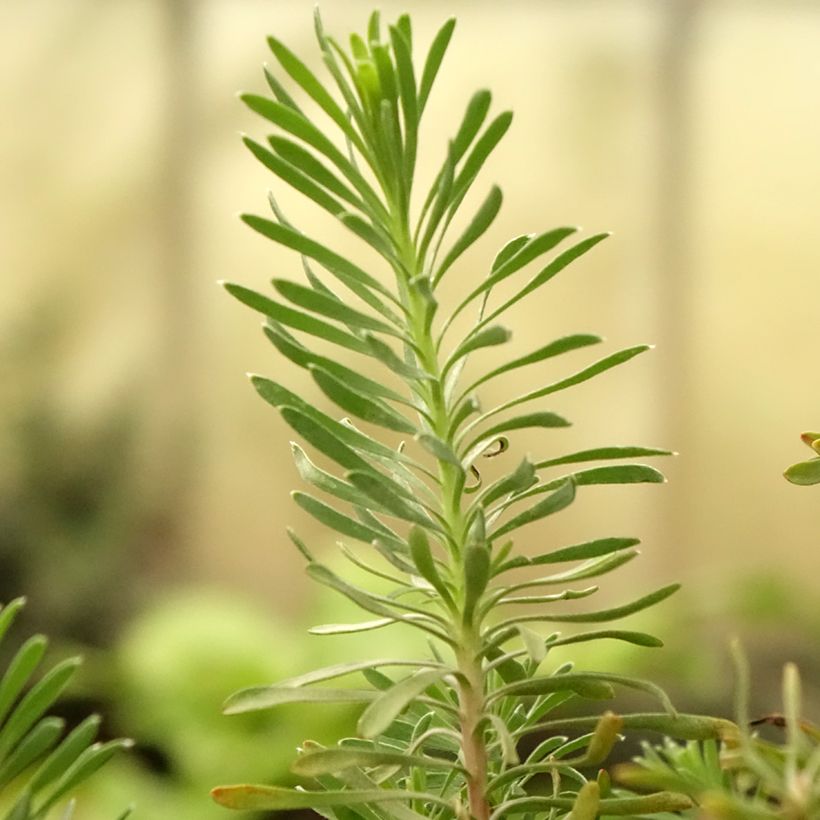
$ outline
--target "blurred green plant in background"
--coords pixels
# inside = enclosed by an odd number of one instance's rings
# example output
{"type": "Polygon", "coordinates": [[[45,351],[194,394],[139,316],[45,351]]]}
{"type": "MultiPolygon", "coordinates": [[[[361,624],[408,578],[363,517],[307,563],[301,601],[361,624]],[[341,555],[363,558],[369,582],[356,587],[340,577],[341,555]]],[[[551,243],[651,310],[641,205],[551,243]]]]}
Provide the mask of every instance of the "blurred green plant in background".
{"type": "MultiPolygon", "coordinates": [[[[803,718],[800,676],[794,663],[783,668],[782,683],[783,711],[752,720],[749,705],[750,681],[748,663],[738,644],[733,647],[737,677],[736,718],[737,732],[724,737],[721,744],[717,740],[691,741],[684,745],[668,740],[659,747],[644,743],[643,754],[632,763],[621,766],[614,772],[618,781],[639,789],[672,789],[690,795],[698,808],[685,812],[683,816],[708,820],[815,820],[820,814],[820,729],[803,718]],[[774,741],[760,738],[758,730],[761,726],[775,726],[782,736],[774,741]]],[[[658,814],[659,818],[673,815],[658,814]]]]}

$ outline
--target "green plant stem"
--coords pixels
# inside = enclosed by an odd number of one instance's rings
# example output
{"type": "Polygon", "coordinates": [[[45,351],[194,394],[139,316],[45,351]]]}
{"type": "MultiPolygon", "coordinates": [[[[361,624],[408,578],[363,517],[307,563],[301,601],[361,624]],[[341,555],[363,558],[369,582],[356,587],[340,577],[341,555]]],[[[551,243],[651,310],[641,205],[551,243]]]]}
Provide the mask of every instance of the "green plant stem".
{"type": "MultiPolygon", "coordinates": [[[[464,577],[464,558],[466,546],[465,516],[461,504],[464,484],[462,475],[456,466],[440,459],[438,465],[441,494],[441,514],[448,533],[452,552],[450,569],[457,586],[456,609],[451,614],[452,634],[458,636],[456,655],[459,677],[458,691],[462,756],[466,771],[470,816],[476,820],[490,820],[490,807],[486,796],[488,757],[481,721],[484,708],[485,678],[480,659],[480,625],[467,610],[464,577]]],[[[432,420],[432,432],[446,443],[451,444],[451,426],[452,410],[446,401],[443,372],[435,342],[425,323],[425,317],[428,307],[423,297],[403,282],[403,296],[408,312],[412,337],[421,365],[433,378],[422,400],[425,404],[426,417],[432,420]]],[[[406,222],[399,243],[403,250],[403,263],[411,277],[417,275],[419,264],[406,222]]]]}

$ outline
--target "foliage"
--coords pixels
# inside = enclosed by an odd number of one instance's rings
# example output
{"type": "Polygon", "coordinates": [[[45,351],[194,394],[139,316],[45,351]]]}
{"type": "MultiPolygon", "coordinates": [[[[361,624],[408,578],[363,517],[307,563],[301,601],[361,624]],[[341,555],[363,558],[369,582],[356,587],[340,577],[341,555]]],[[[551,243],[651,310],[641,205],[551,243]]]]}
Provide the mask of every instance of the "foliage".
{"type": "Polygon", "coordinates": [[[383,37],[378,13],[372,14],[365,37],[352,35],[348,53],[316,23],[317,40],[342,104],[298,57],[272,36],[268,44],[283,70],[330,120],[346,151],[319,127],[272,73],[265,71],[272,96],[242,95],[245,103],[276,128],[264,143],[245,137],[247,148],[278,178],[300,192],[354,233],[392,274],[390,285],[293,225],[271,195],[272,218],[244,215],[243,220],[261,235],[301,255],[306,284],[275,278],[271,295],[229,282],[227,291],[265,317],[264,334],[282,356],[308,372],[320,392],[346,416],[341,420],[271,378],[253,375],[252,385],[309,447],[343,473],[330,473],[298,443],[291,446],[302,479],[324,497],[298,490],[292,497],[303,510],[367,553],[339,544],[346,559],[392,586],[384,595],[356,585],[320,561],[294,532],[289,535],[307,561],[307,575],[351,600],[369,615],[364,622],[316,626],[317,634],[348,634],[403,626],[424,632],[431,647],[427,658],[390,657],[340,664],[233,695],[225,712],[239,714],[294,703],[354,703],[363,706],[356,735],[329,749],[306,740],[292,769],[309,783],[308,789],[239,785],[213,790],[218,803],[241,809],[311,808],[334,820],[554,818],[595,818],[598,814],[640,816],[692,805],[682,792],[612,797],[605,776],[590,776],[626,730],[656,730],[681,738],[713,738],[729,725],[723,720],[678,714],[661,689],[646,681],[551,662],[553,648],[586,641],[615,640],[651,648],[661,645],[652,635],[607,626],[569,635],[538,633],[540,623],[608,624],[663,601],[678,588],[671,584],[610,608],[561,610],[561,603],[594,596],[599,586],[586,584],[636,558],[637,538],[603,537],[530,555],[514,550],[512,535],[567,508],[590,485],[661,483],[659,470],[633,460],[669,454],[665,450],[640,446],[603,446],[531,460],[523,456],[514,468],[487,483],[477,464],[513,449],[507,435],[529,428],[556,430],[570,425],[564,417],[541,407],[521,413],[518,408],[578,385],[631,360],[649,348],[641,344],[610,353],[572,373],[483,410],[476,389],[507,373],[601,343],[602,338],[585,333],[562,337],[468,377],[467,359],[510,340],[510,331],[496,321],[608,236],[603,233],[573,240],[579,229],[564,227],[514,237],[499,250],[484,279],[461,282],[458,303],[439,311],[440,285],[466,251],[487,231],[501,208],[502,192],[495,186],[467,218],[461,211],[486,160],[511,125],[509,111],[488,119],[491,94],[481,90],[472,97],[432,184],[419,202],[413,198],[420,122],[455,25],[450,19],[435,36],[419,75],[414,64],[412,21],[405,14],[383,37]],[[611,698],[622,687],[639,690],[659,703],[658,711],[623,716],[586,705],[611,698]],[[521,285],[514,276],[540,259],[538,271],[521,285]],[[365,362],[381,368],[380,379],[365,376],[365,362]],[[365,679],[354,687],[335,683],[350,676],[365,679]],[[522,741],[541,740],[524,756],[522,741]],[[573,718],[559,710],[570,703],[577,711],[573,718]]]}
{"type": "Polygon", "coordinates": [[[796,666],[787,663],[783,671],[783,713],[749,721],[749,675],[745,658],[736,646],[735,657],[738,672],[737,731],[725,739],[721,750],[713,739],[700,743],[693,741],[683,746],[668,740],[660,748],[644,744],[643,755],[619,770],[618,779],[634,787],[672,789],[689,795],[698,806],[684,816],[725,820],[810,820],[820,814],[820,729],[802,718],[800,678],[796,666]],[[771,724],[786,733],[783,743],[773,743],[758,736],[757,727],[771,724]]]}
{"type": "MultiPolygon", "coordinates": [[[[784,475],[790,482],[800,485],[811,485],[820,483],[820,455],[818,455],[808,460],[793,464],[785,471],[784,475]]],[[[816,453],[820,454],[820,434],[816,432],[804,432],[801,436],[801,440],[816,453]]]]}
{"type": "MultiPolygon", "coordinates": [[[[46,714],[69,683],[80,663],[80,658],[69,658],[57,664],[35,683],[31,682],[47,648],[47,640],[41,635],[35,635],[23,644],[14,656],[0,679],[0,797],[12,799],[3,820],[44,820],[54,814],[75,789],[120,751],[130,746],[132,741],[121,739],[102,743],[95,741],[101,721],[93,714],[66,735],[64,720],[46,714]]],[[[24,603],[24,599],[16,599],[0,610],[0,641],[4,637],[24,603]]],[[[64,808],[63,820],[73,816],[73,802],[64,808]]],[[[119,820],[129,816],[128,810],[119,820]]]]}

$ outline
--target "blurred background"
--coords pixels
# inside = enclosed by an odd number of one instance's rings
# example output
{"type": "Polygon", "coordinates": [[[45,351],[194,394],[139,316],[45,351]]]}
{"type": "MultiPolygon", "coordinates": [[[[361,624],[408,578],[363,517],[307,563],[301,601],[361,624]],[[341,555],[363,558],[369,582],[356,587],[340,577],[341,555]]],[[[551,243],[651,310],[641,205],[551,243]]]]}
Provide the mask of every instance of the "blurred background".
{"type": "MultiPolygon", "coordinates": [[[[295,223],[314,232],[325,225],[312,208],[287,192],[241,147],[239,131],[262,136],[266,128],[235,99],[237,89],[264,93],[265,34],[274,33],[320,72],[312,28],[312,2],[291,0],[4,0],[0,8],[0,271],[0,601],[27,594],[26,619],[10,642],[35,629],[53,635],[55,657],[78,648],[87,658],[84,676],[65,711],[105,710],[109,732],[137,736],[139,752],[111,769],[81,802],[80,820],[102,820],[134,798],[140,818],[204,819],[228,816],[208,803],[207,788],[225,780],[280,779],[299,740],[343,733],[350,717],[287,711],[243,722],[219,716],[221,699],[240,686],[273,680],[321,661],[371,651],[371,644],[303,638],[307,625],[339,617],[343,605],[305,583],[301,559],[283,535],[289,522],[319,551],[334,542],[287,499],[298,480],[289,460],[288,429],[245,381],[246,370],[275,376],[313,396],[303,374],[281,366],[251,315],[214,284],[225,277],[261,289],[272,275],[299,277],[299,259],[246,230],[235,214],[264,211],[271,184],[295,223]]],[[[560,520],[526,534],[532,548],[613,533],[642,537],[644,555],[608,583],[601,594],[613,603],[671,580],[684,581],[684,591],[642,620],[668,642],[660,654],[621,649],[590,655],[589,664],[635,667],[664,680],[681,707],[731,713],[727,639],[740,634],[753,661],[756,703],[762,711],[776,710],[780,664],[794,658],[803,668],[808,698],[820,703],[819,495],[785,483],[781,470],[807,455],[797,435],[820,424],[817,218],[820,192],[820,4],[815,0],[484,0],[403,4],[382,0],[382,13],[391,20],[411,6],[418,50],[451,13],[460,21],[426,116],[420,173],[430,180],[470,92],[492,88],[495,110],[514,109],[515,123],[476,185],[476,198],[495,180],[504,188],[506,208],[488,233],[449,275],[452,288],[483,275],[491,255],[511,236],[567,223],[615,234],[513,317],[514,340],[521,352],[570,331],[606,335],[609,349],[647,341],[657,348],[625,368],[559,397],[548,407],[575,421],[569,432],[521,436],[512,451],[546,453],[614,443],[668,446],[681,454],[665,464],[668,486],[593,489],[560,520]]],[[[341,39],[366,25],[369,2],[329,0],[322,7],[326,27],[341,39]]],[[[562,363],[486,391],[486,404],[572,366],[562,363]]]]}

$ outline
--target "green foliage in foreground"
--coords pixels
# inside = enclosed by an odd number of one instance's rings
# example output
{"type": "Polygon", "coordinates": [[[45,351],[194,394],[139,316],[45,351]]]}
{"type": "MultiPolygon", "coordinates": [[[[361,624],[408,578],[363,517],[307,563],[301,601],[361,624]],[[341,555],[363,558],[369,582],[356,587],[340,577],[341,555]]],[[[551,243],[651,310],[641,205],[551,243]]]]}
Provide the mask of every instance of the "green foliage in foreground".
{"type": "Polygon", "coordinates": [[[667,739],[664,745],[656,747],[645,744],[643,755],[619,770],[617,779],[633,787],[671,789],[688,795],[699,808],[684,815],[713,820],[812,820],[820,815],[820,729],[803,719],[801,713],[801,688],[799,675],[794,664],[785,665],[783,673],[783,712],[750,721],[748,712],[749,676],[745,658],[735,647],[735,657],[738,674],[737,721],[739,729],[734,736],[728,736],[721,749],[716,741],[690,742],[684,746],[667,739]],[[764,724],[773,725],[783,731],[785,737],[782,743],[767,742],[757,735],[756,728],[764,724]]]}
{"type": "MultiPolygon", "coordinates": [[[[24,643],[14,656],[0,679],[0,797],[4,803],[10,795],[9,809],[3,816],[4,820],[45,820],[55,814],[75,790],[118,752],[131,745],[131,741],[123,739],[102,743],[94,742],[101,722],[96,715],[92,715],[66,735],[64,720],[46,714],[71,680],[81,661],[76,657],[63,660],[34,683],[33,678],[46,650],[48,640],[37,634],[24,643]]],[[[24,604],[24,599],[16,599],[0,610],[0,642],[24,604]]],[[[69,802],[60,817],[65,820],[73,817],[73,802],[69,802]]],[[[124,820],[131,813],[127,811],[119,820],[124,820]]]]}
{"type": "MultiPolygon", "coordinates": [[[[812,485],[820,483],[820,455],[818,455],[808,460],[793,464],[785,471],[784,475],[790,482],[800,485],[812,485]]],[[[816,432],[804,432],[801,436],[801,440],[815,453],[820,454],[820,434],[816,432]]]]}
{"type": "Polygon", "coordinates": [[[420,70],[413,62],[413,28],[406,14],[384,35],[375,13],[364,37],[353,35],[346,51],[316,23],[317,40],[336,91],[330,92],[301,60],[274,37],[268,43],[281,68],[299,88],[299,101],[268,71],[271,96],[245,94],[242,100],[274,128],[263,142],[245,138],[246,146],[276,177],[311,200],[360,239],[389,278],[372,273],[293,225],[272,196],[272,217],[243,216],[252,230],[301,256],[305,283],[276,278],[265,293],[231,282],[226,290],[264,317],[264,334],[282,356],[307,371],[326,400],[324,409],[268,377],[252,376],[252,384],[301,439],[291,446],[298,471],[311,490],[292,494],[299,507],[345,539],[339,548],[351,564],[390,585],[382,595],[356,585],[326,565],[293,532],[290,536],[307,561],[308,576],[358,605],[365,614],[361,622],[316,626],[318,634],[348,634],[396,627],[420,630],[429,641],[429,656],[412,660],[398,656],[338,664],[271,685],[237,692],[226,704],[229,715],[270,709],[286,704],[361,704],[357,735],[329,749],[306,740],[293,767],[308,788],[237,785],[214,789],[215,799],[230,808],[254,810],[312,808],[332,820],[469,820],[643,817],[692,805],[683,792],[621,796],[610,793],[606,776],[594,774],[625,730],[657,731],[685,739],[715,738],[731,723],[678,713],[663,692],[650,682],[552,662],[553,648],[586,641],[623,641],[648,648],[661,645],[654,636],[608,625],[664,600],[678,587],[669,585],[611,607],[562,609],[562,604],[595,596],[598,578],[637,558],[637,538],[602,535],[579,544],[542,547],[533,555],[515,549],[513,541],[527,526],[562,512],[593,485],[663,482],[659,470],[633,460],[666,455],[668,451],[640,446],[602,446],[532,458],[519,454],[509,470],[485,482],[484,458],[497,465],[514,456],[509,435],[533,427],[551,436],[571,423],[541,401],[628,362],[648,349],[644,344],[617,350],[548,383],[533,375],[531,390],[484,409],[476,391],[491,380],[556,357],[583,352],[603,339],[587,333],[563,336],[490,367],[466,362],[509,340],[512,333],[498,320],[607,237],[605,233],[578,238],[578,228],[564,227],[513,237],[484,270],[459,284],[457,303],[439,309],[440,285],[466,251],[489,229],[501,207],[502,191],[493,186],[469,215],[462,214],[480,170],[512,122],[509,111],[490,117],[491,94],[480,90],[469,101],[432,184],[415,199],[419,126],[455,25],[450,19],[436,35],[420,70]],[[597,706],[623,688],[640,690],[657,710],[622,716],[597,706]],[[590,625],[590,631],[542,634],[541,624],[590,625]],[[316,125],[303,102],[326,115],[328,129],[316,125]],[[524,756],[522,740],[542,739],[524,756]],[[370,379],[365,363],[382,374],[370,379]]]}

